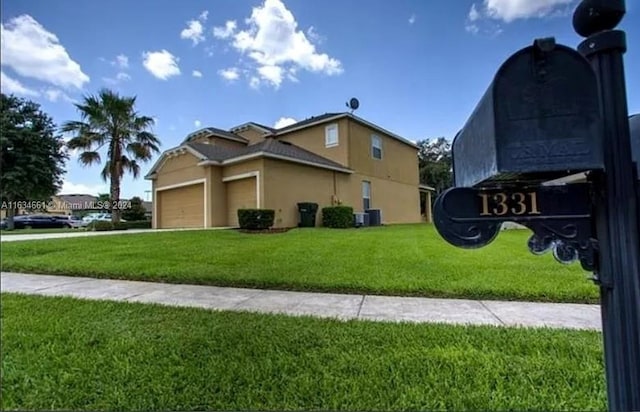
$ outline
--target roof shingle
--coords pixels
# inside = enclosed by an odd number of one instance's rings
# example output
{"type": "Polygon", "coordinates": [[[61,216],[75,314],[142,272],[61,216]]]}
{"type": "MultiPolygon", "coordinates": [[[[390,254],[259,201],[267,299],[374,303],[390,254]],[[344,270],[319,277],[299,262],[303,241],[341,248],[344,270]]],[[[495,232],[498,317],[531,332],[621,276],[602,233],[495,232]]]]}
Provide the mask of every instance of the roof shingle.
{"type": "Polygon", "coordinates": [[[328,159],[295,145],[272,138],[268,138],[259,143],[247,146],[243,148],[234,149],[207,144],[201,143],[187,143],[188,146],[205,156],[210,160],[217,161],[223,161],[232,159],[238,157],[262,152],[288,158],[294,160],[306,162],[328,167],[348,170],[348,168],[341,164],[328,159]]]}

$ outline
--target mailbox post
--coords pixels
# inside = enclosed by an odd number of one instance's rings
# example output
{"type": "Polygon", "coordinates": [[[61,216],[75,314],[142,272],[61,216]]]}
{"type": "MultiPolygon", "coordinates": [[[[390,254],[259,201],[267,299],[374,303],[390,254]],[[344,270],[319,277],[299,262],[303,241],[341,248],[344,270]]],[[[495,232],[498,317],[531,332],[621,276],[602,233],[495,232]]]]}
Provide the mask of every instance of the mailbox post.
{"type": "Polygon", "coordinates": [[[575,10],[573,21],[576,32],[586,38],[576,50],[556,44],[553,38],[536,40],[533,45],[515,53],[501,66],[489,88],[452,144],[455,187],[444,191],[434,202],[434,223],[441,236],[453,245],[468,248],[482,247],[495,239],[504,221],[515,221],[534,231],[527,244],[531,252],[537,254],[551,250],[558,262],[567,263],[579,260],[583,268],[594,273],[593,279],[600,289],[608,402],[610,411],[640,411],[640,207],[640,154],[638,150],[637,121],[628,117],[622,54],[626,51],[625,33],[614,29],[625,14],[624,0],[583,0],[575,10]],[[543,182],[579,172],[587,172],[587,183],[547,185],[543,182]],[[629,121],[634,134],[632,148],[629,121]]]}

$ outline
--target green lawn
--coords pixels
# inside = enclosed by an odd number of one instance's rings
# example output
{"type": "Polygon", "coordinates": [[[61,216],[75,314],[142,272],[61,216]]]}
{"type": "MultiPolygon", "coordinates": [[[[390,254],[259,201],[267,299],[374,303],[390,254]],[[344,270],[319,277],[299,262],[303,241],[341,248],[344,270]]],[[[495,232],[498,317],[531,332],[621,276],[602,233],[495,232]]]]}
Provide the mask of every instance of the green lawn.
{"type": "Polygon", "coordinates": [[[399,225],[376,228],[342,230],[328,229],[297,229],[281,234],[245,234],[234,231],[189,231],[136,234],[4,243],[1,250],[2,270],[28,272],[230,286],[420,296],[575,302],[594,302],[598,300],[597,288],[577,264],[565,266],[554,261],[551,255],[535,256],[529,253],[526,246],[528,231],[505,231],[488,247],[475,250],[458,249],[444,242],[430,225],[399,225]]]}
{"type": "Polygon", "coordinates": [[[24,229],[4,230],[0,230],[0,236],[10,235],[27,234],[34,234],[55,233],[64,233],[71,232],[86,231],[82,228],[62,228],[40,229],[31,229],[24,229]]]}
{"type": "Polygon", "coordinates": [[[597,332],[380,323],[360,321],[339,321],[165,307],[140,304],[87,301],[2,294],[2,408],[28,410],[418,410],[602,410],[606,409],[601,337],[597,332]]]}

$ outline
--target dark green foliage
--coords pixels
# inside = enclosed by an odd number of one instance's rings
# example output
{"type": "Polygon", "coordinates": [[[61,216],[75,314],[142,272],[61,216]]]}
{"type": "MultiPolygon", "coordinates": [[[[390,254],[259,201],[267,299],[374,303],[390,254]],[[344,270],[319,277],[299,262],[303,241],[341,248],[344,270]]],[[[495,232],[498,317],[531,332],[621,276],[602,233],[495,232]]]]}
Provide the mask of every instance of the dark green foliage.
{"type": "MultiPolygon", "coordinates": [[[[64,149],[64,142],[61,136],[56,133],[56,127],[50,116],[43,112],[38,104],[10,95],[1,94],[0,119],[0,146],[2,151],[0,181],[1,192],[0,197],[2,202],[7,202],[7,207],[17,201],[46,201],[60,189],[64,172],[64,166],[68,156],[64,149]]],[[[10,206],[8,212],[9,220],[9,229],[13,227],[13,216],[16,211],[10,206]]]]}
{"type": "Polygon", "coordinates": [[[146,213],[146,209],[144,208],[142,199],[136,196],[131,198],[130,203],[131,207],[123,210],[122,213],[122,218],[128,221],[136,221],[145,220],[146,213]]]}
{"type": "Polygon", "coordinates": [[[333,206],[329,207],[324,207],[322,210],[322,222],[323,226],[331,228],[346,228],[353,227],[353,208],[349,206],[333,206]]]}
{"type": "Polygon", "coordinates": [[[88,224],[87,228],[88,230],[101,231],[107,231],[114,230],[115,228],[114,223],[113,223],[109,221],[94,221],[88,224]]]}
{"type": "Polygon", "coordinates": [[[121,222],[119,223],[123,225],[128,229],[150,229],[152,226],[152,222],[149,220],[139,220],[135,221],[131,221],[121,222]]]}
{"type": "MultiPolygon", "coordinates": [[[[124,97],[110,90],[103,89],[95,96],[90,95],[85,96],[82,103],[76,105],[82,120],[76,121],[68,121],[64,123],[61,130],[73,136],[66,145],[71,149],[80,150],[79,161],[84,165],[100,164],[103,160],[99,148],[108,147],[101,176],[106,181],[110,181],[110,189],[109,198],[114,201],[120,200],[120,184],[125,173],[131,173],[135,179],[140,175],[140,162],[146,162],[152,159],[155,153],[159,153],[160,142],[156,136],[149,131],[155,122],[152,117],[140,115],[135,109],[136,97],[124,97]]],[[[121,217],[120,209],[113,209],[112,214],[112,222],[118,222],[121,217]]]]}
{"type": "Polygon", "coordinates": [[[425,140],[417,142],[419,150],[418,154],[420,177],[420,182],[426,184],[435,188],[437,195],[453,185],[452,164],[452,155],[450,142],[443,137],[432,140],[425,140]]]}
{"type": "Polygon", "coordinates": [[[237,214],[238,212],[239,225],[241,229],[252,230],[263,230],[268,229],[273,226],[275,211],[271,209],[238,209],[237,214]]]}

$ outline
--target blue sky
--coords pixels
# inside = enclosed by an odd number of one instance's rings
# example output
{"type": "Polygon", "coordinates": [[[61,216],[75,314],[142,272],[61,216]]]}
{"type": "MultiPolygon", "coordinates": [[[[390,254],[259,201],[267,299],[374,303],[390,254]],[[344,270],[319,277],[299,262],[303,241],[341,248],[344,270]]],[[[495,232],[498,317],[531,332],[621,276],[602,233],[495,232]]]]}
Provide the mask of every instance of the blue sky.
{"type": "MultiPolygon", "coordinates": [[[[572,31],[571,14],[577,0],[326,0],[320,1],[298,0],[117,0],[103,1],[4,0],[2,4],[2,92],[17,94],[39,102],[57,123],[78,118],[73,102],[106,86],[126,95],[137,95],[139,112],[157,118],[155,129],[164,149],[178,145],[188,133],[208,125],[227,129],[250,120],[272,126],[328,112],[345,111],[345,102],[354,95],[362,102],[357,114],[412,141],[443,136],[450,140],[467,119],[501,63],[516,50],[531,44],[534,38],[554,36],[558,42],[574,47],[582,40],[572,31]]],[[[630,113],[640,113],[640,5],[636,0],[629,0],[627,14],[620,28],[626,30],[630,49],[625,56],[630,113]]],[[[68,163],[63,193],[106,193],[108,185],[100,180],[98,167],[83,168],[74,156],[68,163]]],[[[149,198],[150,182],[125,178],[121,195],[149,198]]],[[[142,168],[146,174],[152,162],[142,168]]]]}

